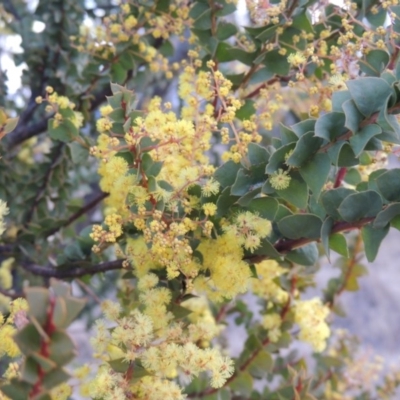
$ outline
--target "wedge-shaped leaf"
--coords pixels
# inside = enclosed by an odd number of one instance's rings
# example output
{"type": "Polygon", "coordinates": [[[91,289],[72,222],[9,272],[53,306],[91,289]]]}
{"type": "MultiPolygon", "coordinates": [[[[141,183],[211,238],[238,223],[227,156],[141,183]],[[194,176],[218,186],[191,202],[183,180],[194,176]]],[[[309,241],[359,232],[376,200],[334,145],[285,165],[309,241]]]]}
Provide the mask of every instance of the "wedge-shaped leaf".
{"type": "Polygon", "coordinates": [[[325,253],[329,261],[330,261],[330,254],[329,239],[333,225],[334,221],[333,221],[332,217],[327,217],[323,222],[321,229],[321,241],[324,248],[325,253]]]}
{"type": "Polygon", "coordinates": [[[237,200],[237,204],[243,207],[245,207],[257,196],[261,193],[261,187],[258,187],[258,188],[251,190],[243,196],[242,196],[237,200]]]}
{"type": "Polygon", "coordinates": [[[319,196],[322,189],[325,184],[330,172],[331,164],[329,157],[327,154],[320,153],[315,155],[312,159],[302,166],[299,171],[302,177],[311,190],[312,194],[317,200],[319,196]]]}
{"type": "Polygon", "coordinates": [[[314,266],[317,261],[319,256],[317,244],[313,242],[307,245],[291,251],[285,256],[286,259],[297,264],[307,266],[314,266]]]}
{"type": "Polygon", "coordinates": [[[264,238],[260,241],[260,246],[256,249],[254,250],[253,254],[256,255],[264,255],[269,257],[270,258],[278,258],[281,256],[270,241],[268,239],[264,238]]]}
{"type": "Polygon", "coordinates": [[[314,136],[314,132],[309,132],[300,137],[300,138],[297,142],[293,152],[287,160],[286,164],[293,167],[299,167],[306,163],[317,151],[321,146],[324,141],[320,138],[314,136]]]}
{"type": "Polygon", "coordinates": [[[316,120],[314,119],[307,119],[302,121],[301,121],[293,125],[291,128],[295,134],[299,137],[300,137],[309,132],[315,130],[316,120]]]}
{"type": "Polygon", "coordinates": [[[377,229],[373,228],[371,224],[369,224],[364,226],[361,230],[362,237],[364,244],[364,248],[367,259],[369,262],[373,262],[376,257],[381,243],[386,236],[389,230],[389,226],[383,227],[385,228],[377,229]]]}
{"type": "Polygon", "coordinates": [[[278,228],[282,234],[286,237],[290,239],[297,239],[304,238],[317,239],[320,237],[322,222],[320,218],[313,214],[295,214],[297,215],[288,216],[282,219],[278,223],[278,228]]]}
{"type": "Polygon", "coordinates": [[[216,35],[219,40],[225,40],[234,35],[237,33],[237,29],[236,25],[223,21],[221,21],[218,23],[216,35]]]}
{"type": "Polygon", "coordinates": [[[235,196],[243,196],[247,194],[249,190],[253,190],[255,185],[259,185],[261,187],[265,180],[263,171],[265,167],[260,167],[259,169],[261,173],[259,174],[255,171],[250,171],[243,169],[239,170],[235,181],[231,188],[231,194],[235,196]]]}
{"type": "Polygon", "coordinates": [[[39,366],[37,362],[32,358],[28,356],[22,365],[21,372],[21,377],[22,381],[26,382],[32,385],[33,385],[38,381],[39,377],[39,366]]]}
{"type": "Polygon", "coordinates": [[[248,151],[247,155],[249,159],[251,165],[255,165],[265,163],[267,163],[269,159],[269,153],[266,148],[259,145],[255,143],[249,143],[248,147],[248,151]]]}
{"type": "Polygon", "coordinates": [[[297,135],[295,134],[293,130],[287,127],[281,123],[280,126],[280,134],[283,146],[284,145],[289,144],[289,143],[296,142],[298,139],[297,135]]]}
{"type": "Polygon", "coordinates": [[[28,355],[39,350],[41,346],[41,337],[39,333],[33,324],[29,322],[29,324],[22,328],[14,337],[14,341],[18,346],[23,354],[28,355]]]}
{"type": "MultiPolygon", "coordinates": [[[[68,284],[62,281],[52,278],[50,280],[50,285],[52,289],[52,290],[56,296],[60,296],[64,297],[70,295],[71,292],[70,287],[68,284]]],[[[84,230],[81,231],[81,237],[83,234],[84,230]]],[[[89,231],[88,229],[87,232],[91,232],[91,226],[89,231]]]]}
{"type": "Polygon", "coordinates": [[[258,352],[257,356],[253,359],[248,368],[249,373],[256,378],[261,378],[265,377],[269,373],[270,373],[273,367],[274,362],[272,356],[266,350],[262,350],[258,352]]]}
{"type": "Polygon", "coordinates": [[[59,328],[67,328],[83,309],[86,303],[86,299],[79,299],[71,297],[69,297],[65,299],[66,305],[66,317],[63,325],[60,325],[59,328]]]}
{"type": "Polygon", "coordinates": [[[350,145],[353,150],[356,157],[359,157],[364,150],[365,147],[371,138],[381,133],[382,131],[381,127],[375,124],[371,124],[373,125],[368,125],[364,127],[353,136],[350,139],[350,145]]]}
{"type": "Polygon", "coordinates": [[[233,205],[240,197],[231,195],[231,188],[232,187],[228,186],[222,192],[218,198],[217,202],[216,203],[217,207],[217,211],[216,215],[220,218],[224,216],[228,213],[230,209],[233,205]]]}
{"type": "Polygon", "coordinates": [[[171,304],[168,309],[173,314],[176,319],[180,319],[184,318],[193,312],[189,309],[185,307],[181,306],[177,304],[171,304]]]}
{"type": "Polygon", "coordinates": [[[249,211],[251,211],[268,220],[273,221],[276,215],[278,208],[278,202],[275,198],[269,197],[261,197],[252,200],[246,207],[249,211]]]}
{"type": "Polygon", "coordinates": [[[238,172],[241,168],[241,164],[233,162],[234,161],[230,160],[229,161],[223,164],[216,170],[214,174],[214,178],[219,182],[222,188],[233,185],[236,179],[236,176],[238,172]]]}
{"type": "Polygon", "coordinates": [[[53,370],[47,374],[45,374],[42,380],[42,386],[43,386],[45,390],[50,390],[54,388],[62,383],[67,381],[70,377],[68,373],[63,369],[62,368],[58,368],[53,370]]]}
{"type": "Polygon", "coordinates": [[[65,299],[61,297],[57,297],[55,303],[55,305],[53,315],[53,321],[54,325],[58,328],[60,328],[64,327],[65,322],[67,314],[66,305],[65,299]]]}
{"type": "Polygon", "coordinates": [[[321,199],[323,205],[328,215],[330,215],[333,219],[337,220],[341,219],[340,213],[339,215],[338,209],[343,200],[348,196],[357,192],[353,190],[346,188],[338,188],[336,189],[329,190],[322,194],[321,199]]]}
{"type": "Polygon", "coordinates": [[[54,140],[58,140],[64,142],[69,142],[79,135],[79,132],[75,125],[69,120],[67,119],[57,124],[53,118],[51,118],[48,123],[48,132],[50,137],[54,140]]]}
{"type": "Polygon", "coordinates": [[[385,227],[390,224],[393,219],[399,215],[400,215],[400,203],[393,203],[395,204],[391,204],[386,208],[380,212],[378,214],[373,223],[373,227],[376,229],[381,229],[385,227]]]}
{"type": "Polygon", "coordinates": [[[342,142],[343,144],[340,149],[337,160],[337,166],[342,167],[351,167],[359,164],[359,161],[350,145],[346,142],[342,142]]]}
{"type": "Polygon", "coordinates": [[[379,77],[386,67],[389,61],[389,54],[383,50],[378,49],[369,51],[364,59],[360,59],[359,63],[361,71],[367,74],[367,75],[379,77]]]}
{"type": "Polygon", "coordinates": [[[300,175],[294,173],[290,182],[289,187],[283,190],[277,190],[276,193],[283,199],[297,207],[302,209],[307,207],[308,199],[309,196],[307,184],[303,180],[300,175]]]}
{"type": "Polygon", "coordinates": [[[56,363],[48,358],[45,357],[38,352],[34,352],[36,353],[31,353],[29,357],[30,357],[35,360],[38,365],[40,365],[40,366],[44,372],[47,372],[57,367],[56,363]]]}
{"type": "Polygon", "coordinates": [[[51,335],[49,347],[49,358],[56,363],[58,367],[65,365],[74,358],[75,354],[75,348],[74,344],[68,334],[62,331],[56,331],[51,335]]]}
{"type": "Polygon", "coordinates": [[[285,163],[285,155],[289,153],[295,147],[295,143],[290,143],[288,144],[283,146],[279,148],[271,155],[268,163],[265,170],[266,173],[271,174],[275,172],[280,168],[284,168],[286,164],[285,163]]]}
{"type": "Polygon", "coordinates": [[[293,215],[289,208],[281,204],[279,204],[278,208],[274,221],[276,222],[287,216],[292,215],[293,215]]]}
{"type": "Polygon", "coordinates": [[[336,138],[342,134],[346,131],[345,124],[345,120],[346,118],[344,112],[330,112],[319,117],[315,125],[315,136],[331,141],[336,138]]]}
{"type": "Polygon", "coordinates": [[[124,373],[128,370],[129,366],[129,365],[124,358],[121,358],[109,361],[108,362],[108,363],[114,371],[120,373],[124,373]]]}
{"type": "Polygon", "coordinates": [[[33,386],[25,382],[21,382],[21,380],[19,379],[13,378],[10,382],[0,387],[1,392],[2,392],[9,398],[13,400],[25,400],[29,399],[29,393],[33,386]]]}
{"type": "Polygon", "coordinates": [[[382,174],[376,179],[376,183],[380,192],[383,196],[383,197],[389,201],[400,201],[400,168],[396,168],[387,171],[382,174]]]}
{"type": "Polygon", "coordinates": [[[245,371],[240,372],[235,378],[229,385],[229,386],[235,393],[239,394],[245,398],[249,397],[253,389],[253,379],[249,372],[245,371]]]}
{"type": "Polygon", "coordinates": [[[346,258],[348,258],[349,257],[349,253],[346,239],[344,235],[340,233],[333,233],[329,238],[329,247],[334,251],[346,258]]]}
{"type": "Polygon", "coordinates": [[[379,111],[385,103],[387,98],[392,94],[392,89],[384,79],[375,77],[366,77],[348,81],[347,85],[351,95],[358,109],[365,117],[369,117],[374,113],[379,111]]]}
{"type": "Polygon", "coordinates": [[[28,303],[29,307],[28,315],[34,317],[41,325],[45,324],[47,317],[47,313],[49,305],[49,292],[46,288],[32,287],[25,289],[26,299],[28,303]]]}
{"type": "Polygon", "coordinates": [[[355,133],[359,130],[359,126],[361,122],[364,118],[363,116],[356,106],[353,100],[349,99],[343,103],[342,107],[345,114],[345,127],[347,128],[354,133],[355,133]]]}
{"type": "Polygon", "coordinates": [[[345,102],[352,99],[349,91],[347,90],[342,90],[340,91],[335,91],[332,96],[332,110],[335,112],[340,112],[344,111],[344,110],[343,106],[345,102]]]}
{"type": "Polygon", "coordinates": [[[376,216],[382,208],[382,199],[378,192],[372,190],[368,190],[363,192],[355,193],[348,196],[343,200],[339,207],[338,211],[340,215],[344,220],[348,222],[353,222],[365,218],[376,216]]]}
{"type": "Polygon", "coordinates": [[[141,160],[141,164],[146,176],[152,176],[156,177],[160,172],[163,165],[163,163],[161,162],[157,162],[153,161],[153,160],[149,153],[145,152],[147,153],[144,153],[141,160]]]}

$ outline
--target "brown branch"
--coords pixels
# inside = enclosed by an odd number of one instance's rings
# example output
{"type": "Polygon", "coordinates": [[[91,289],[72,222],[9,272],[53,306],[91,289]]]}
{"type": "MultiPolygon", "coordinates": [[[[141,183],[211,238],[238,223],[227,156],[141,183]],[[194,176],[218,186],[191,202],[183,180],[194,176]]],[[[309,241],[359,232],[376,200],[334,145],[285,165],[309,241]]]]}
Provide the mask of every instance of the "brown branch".
{"type": "Polygon", "coordinates": [[[61,229],[69,225],[92,209],[109,195],[108,193],[101,193],[101,194],[97,196],[97,197],[77,211],[77,212],[72,215],[64,222],[58,226],[53,228],[45,233],[46,237],[53,235],[55,233],[61,229]]]}
{"type": "Polygon", "coordinates": [[[2,294],[4,296],[8,297],[13,300],[19,298],[24,297],[26,296],[22,293],[17,293],[12,290],[11,291],[0,287],[0,294],[2,294]]]}
{"type": "Polygon", "coordinates": [[[345,177],[347,172],[347,168],[345,167],[341,167],[338,172],[336,176],[335,182],[334,184],[334,188],[337,188],[341,186],[341,184],[345,177]]]}
{"type": "Polygon", "coordinates": [[[52,154],[52,159],[44,176],[42,184],[36,194],[32,204],[26,215],[24,223],[25,228],[29,224],[33,217],[33,215],[40,201],[43,197],[46,191],[47,186],[51,178],[53,172],[57,165],[59,160],[62,155],[62,151],[65,143],[59,143],[56,147],[53,156],[52,154]]]}
{"type": "Polygon", "coordinates": [[[40,266],[32,263],[24,262],[18,262],[26,271],[30,272],[35,275],[49,278],[52,277],[60,279],[81,277],[87,275],[93,275],[99,273],[122,269],[124,260],[116,260],[112,261],[106,262],[92,266],[82,266],[74,267],[73,264],[56,268],[58,267],[40,266]]]}
{"type": "MultiPolygon", "coordinates": [[[[274,244],[275,249],[281,254],[285,254],[297,248],[299,248],[316,241],[319,243],[320,239],[301,238],[297,239],[285,239],[281,240],[274,244]]],[[[371,222],[374,221],[375,217],[367,217],[354,222],[349,222],[341,221],[334,224],[331,233],[335,233],[344,232],[352,230],[359,229],[371,222]]],[[[251,263],[258,263],[269,258],[267,255],[255,255],[253,256],[245,257],[245,260],[251,263]]]]}

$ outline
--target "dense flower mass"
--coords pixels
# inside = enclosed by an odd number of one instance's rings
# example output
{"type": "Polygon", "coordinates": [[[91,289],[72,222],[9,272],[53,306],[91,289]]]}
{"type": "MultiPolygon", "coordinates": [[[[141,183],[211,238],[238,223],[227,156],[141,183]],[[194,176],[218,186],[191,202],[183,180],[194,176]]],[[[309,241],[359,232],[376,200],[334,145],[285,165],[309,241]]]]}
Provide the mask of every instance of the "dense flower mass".
{"type": "Polygon", "coordinates": [[[36,8],[25,2],[0,5],[0,30],[6,34],[20,34],[22,51],[17,61],[26,67],[20,91],[12,95],[0,84],[0,139],[7,139],[0,147],[0,351],[4,368],[0,390],[0,400],[13,398],[66,400],[74,396],[95,400],[314,399],[390,398],[400,384],[398,373],[371,388],[361,387],[376,371],[366,363],[367,374],[358,373],[361,363],[350,358],[355,345],[341,335],[336,342],[331,340],[330,313],[340,311],[336,300],[344,290],[356,290],[365,269],[360,263],[364,243],[367,260],[372,262],[390,226],[399,229],[399,169],[386,170],[390,153],[398,156],[400,96],[400,7],[397,0],[334,3],[269,0],[115,0],[105,7],[103,2],[40,0],[36,8]],[[86,363],[70,364],[76,350],[68,328],[79,312],[92,328],[89,341],[93,357],[86,363]],[[309,288],[315,285],[319,257],[338,251],[340,273],[328,283],[321,296],[309,299],[309,288]],[[298,340],[309,344],[315,354],[315,369],[295,352],[288,351],[298,340]],[[72,280],[71,288],[51,277],[72,280]],[[80,290],[88,296],[87,306],[79,296],[80,290]]]}

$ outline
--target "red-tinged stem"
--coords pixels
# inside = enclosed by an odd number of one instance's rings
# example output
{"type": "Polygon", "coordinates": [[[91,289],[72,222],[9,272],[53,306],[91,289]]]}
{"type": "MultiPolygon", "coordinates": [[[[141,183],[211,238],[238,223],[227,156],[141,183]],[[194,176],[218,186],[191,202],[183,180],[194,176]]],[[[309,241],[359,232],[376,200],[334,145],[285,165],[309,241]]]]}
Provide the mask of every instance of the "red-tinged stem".
{"type": "Polygon", "coordinates": [[[337,188],[341,186],[342,182],[343,181],[345,177],[347,172],[347,168],[345,167],[341,167],[338,172],[336,176],[335,182],[334,184],[334,188],[337,188]]]}

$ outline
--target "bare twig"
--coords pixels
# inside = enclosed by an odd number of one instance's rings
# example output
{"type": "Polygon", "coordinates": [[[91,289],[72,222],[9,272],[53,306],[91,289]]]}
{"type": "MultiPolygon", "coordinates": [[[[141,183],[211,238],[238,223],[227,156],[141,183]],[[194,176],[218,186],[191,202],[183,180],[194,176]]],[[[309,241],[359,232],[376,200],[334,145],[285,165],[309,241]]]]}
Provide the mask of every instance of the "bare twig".
{"type": "Polygon", "coordinates": [[[18,262],[25,270],[30,272],[35,275],[51,278],[52,277],[60,279],[69,278],[75,278],[109,271],[123,269],[123,260],[116,260],[112,261],[106,262],[92,266],[82,266],[74,267],[74,265],[64,266],[59,268],[46,266],[40,266],[32,263],[24,262],[18,262]]]}

